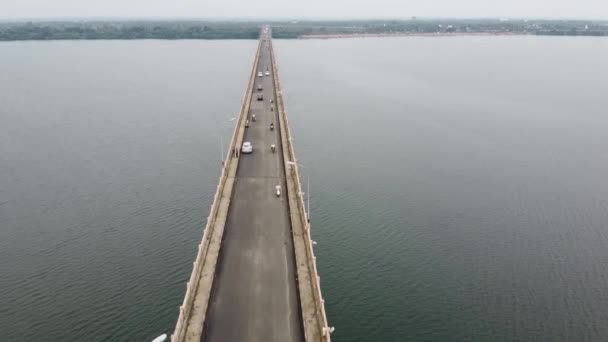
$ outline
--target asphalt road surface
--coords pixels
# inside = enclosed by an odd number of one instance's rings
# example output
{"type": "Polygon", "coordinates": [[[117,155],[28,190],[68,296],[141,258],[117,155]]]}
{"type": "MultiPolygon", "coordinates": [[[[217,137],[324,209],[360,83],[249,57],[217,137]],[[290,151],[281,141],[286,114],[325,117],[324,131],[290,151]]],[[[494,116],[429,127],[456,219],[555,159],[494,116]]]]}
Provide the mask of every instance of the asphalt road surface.
{"type": "Polygon", "coordinates": [[[285,178],[282,166],[282,154],[276,109],[271,111],[270,97],[275,101],[272,70],[268,43],[263,43],[258,64],[258,72],[271,71],[271,76],[256,77],[253,96],[249,114],[250,122],[243,139],[252,143],[254,150],[252,154],[239,154],[240,162],[225,230],[202,339],[206,342],[241,342],[304,341],[302,323],[297,293],[293,248],[287,201],[285,194],[285,178]],[[275,193],[275,185],[281,185],[281,196],[277,197],[275,193]],[[270,151],[271,143],[277,146],[275,154],[270,151]],[[257,101],[257,93],[263,93],[263,101],[257,101]],[[251,120],[251,114],[256,114],[256,123],[251,120]],[[262,84],[263,90],[257,92],[258,84],[262,84]],[[275,129],[270,131],[270,122],[275,124],[275,129]]]}

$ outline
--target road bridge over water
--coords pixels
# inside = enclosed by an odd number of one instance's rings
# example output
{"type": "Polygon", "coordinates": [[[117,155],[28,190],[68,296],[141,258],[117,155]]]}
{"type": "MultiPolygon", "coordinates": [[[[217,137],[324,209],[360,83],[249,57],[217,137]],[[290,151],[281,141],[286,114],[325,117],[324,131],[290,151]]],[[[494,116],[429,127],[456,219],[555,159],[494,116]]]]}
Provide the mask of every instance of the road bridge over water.
{"type": "Polygon", "coordinates": [[[228,150],[215,196],[194,264],[172,340],[176,342],[189,341],[252,341],[269,342],[330,341],[329,329],[322,299],[308,220],[286,112],[284,105],[269,27],[262,29],[249,81],[228,150]],[[239,153],[243,142],[251,142],[254,150],[251,154],[239,153]],[[277,196],[274,189],[278,184],[281,188],[281,195],[277,196]],[[276,144],[276,152],[271,151],[271,144],[276,144]],[[258,101],[258,94],[264,97],[258,101]],[[270,130],[271,122],[275,128],[270,130]]]}

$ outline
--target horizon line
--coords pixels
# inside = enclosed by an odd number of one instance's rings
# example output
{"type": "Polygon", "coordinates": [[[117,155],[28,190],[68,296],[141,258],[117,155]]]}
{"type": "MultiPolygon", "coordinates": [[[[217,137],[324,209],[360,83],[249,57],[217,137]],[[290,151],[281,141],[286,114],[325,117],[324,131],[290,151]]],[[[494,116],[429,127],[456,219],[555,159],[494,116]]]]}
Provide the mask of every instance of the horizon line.
{"type": "Polygon", "coordinates": [[[308,17],[286,16],[212,16],[208,17],[202,16],[47,16],[19,17],[0,17],[0,21],[71,21],[94,20],[114,20],[118,21],[131,20],[149,20],[172,21],[197,20],[222,21],[308,21],[363,21],[376,20],[380,21],[401,20],[573,20],[578,21],[585,20],[608,21],[608,17],[553,17],[531,16],[413,16],[385,17],[359,17],[355,16],[349,17],[308,17]]]}

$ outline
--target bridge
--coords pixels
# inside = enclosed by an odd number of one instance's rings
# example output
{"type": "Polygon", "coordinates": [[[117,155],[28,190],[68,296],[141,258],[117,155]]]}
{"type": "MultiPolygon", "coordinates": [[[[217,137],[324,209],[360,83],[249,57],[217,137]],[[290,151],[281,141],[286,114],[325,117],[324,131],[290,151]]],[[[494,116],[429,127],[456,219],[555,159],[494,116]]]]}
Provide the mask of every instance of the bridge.
{"type": "Polygon", "coordinates": [[[310,224],[305,207],[296,157],[293,146],[269,27],[263,27],[261,33],[250,77],[226,157],[222,164],[222,172],[193,267],[174,332],[171,337],[172,342],[226,341],[282,341],[317,341],[330,342],[330,328],[327,322],[310,232],[310,224]],[[253,144],[253,153],[243,154],[240,149],[245,141],[253,144]],[[281,195],[276,194],[276,185],[280,186],[281,195]],[[273,143],[277,149],[271,151],[273,143]]]}

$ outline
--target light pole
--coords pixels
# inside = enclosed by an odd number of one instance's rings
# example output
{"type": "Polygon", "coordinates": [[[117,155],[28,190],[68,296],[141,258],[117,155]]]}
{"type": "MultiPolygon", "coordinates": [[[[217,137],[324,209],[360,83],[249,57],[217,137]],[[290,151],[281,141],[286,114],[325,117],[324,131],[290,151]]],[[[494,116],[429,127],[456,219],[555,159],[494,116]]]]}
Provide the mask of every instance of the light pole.
{"type": "Polygon", "coordinates": [[[220,154],[222,165],[222,167],[224,163],[224,159],[223,144],[223,136],[220,132],[220,154]]]}
{"type": "Polygon", "coordinates": [[[167,338],[167,334],[163,334],[157,337],[153,340],[151,341],[154,342],[164,342],[167,338]]]}
{"type": "MultiPolygon", "coordinates": [[[[307,189],[306,193],[307,197],[307,219],[310,224],[310,180],[308,172],[306,173],[307,177],[307,189]]],[[[297,163],[294,161],[286,161],[287,165],[298,166],[307,169],[304,165],[297,163]]]]}
{"type": "MultiPolygon", "coordinates": [[[[223,151],[223,134],[224,133],[220,132],[220,150],[221,156],[220,154],[222,165],[223,166],[224,164],[224,159],[225,155],[223,151]]],[[[229,122],[234,122],[236,119],[236,117],[233,117],[229,119],[222,122],[222,124],[225,124],[229,122]]]]}

